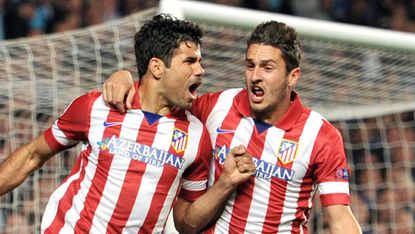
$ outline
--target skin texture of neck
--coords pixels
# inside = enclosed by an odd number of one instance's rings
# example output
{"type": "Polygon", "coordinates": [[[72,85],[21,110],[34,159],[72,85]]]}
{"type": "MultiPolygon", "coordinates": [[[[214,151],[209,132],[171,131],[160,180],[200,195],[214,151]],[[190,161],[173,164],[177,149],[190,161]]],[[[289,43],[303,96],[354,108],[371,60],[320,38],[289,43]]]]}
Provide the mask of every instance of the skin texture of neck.
{"type": "Polygon", "coordinates": [[[157,80],[143,77],[140,84],[139,89],[139,99],[141,106],[141,110],[164,116],[170,112],[174,107],[169,106],[162,94],[162,87],[159,87],[157,80]]]}

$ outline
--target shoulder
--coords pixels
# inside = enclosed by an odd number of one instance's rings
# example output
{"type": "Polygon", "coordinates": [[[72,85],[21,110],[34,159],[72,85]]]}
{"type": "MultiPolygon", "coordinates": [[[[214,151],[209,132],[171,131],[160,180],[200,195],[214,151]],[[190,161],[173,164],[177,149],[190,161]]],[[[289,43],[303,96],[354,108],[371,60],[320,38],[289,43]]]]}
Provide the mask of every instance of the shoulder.
{"type": "Polygon", "coordinates": [[[342,139],[341,133],[340,132],[332,123],[319,113],[315,111],[311,110],[308,109],[308,110],[310,117],[315,119],[315,122],[318,122],[317,121],[321,123],[321,125],[319,133],[319,139],[324,138],[330,141],[333,141],[337,139],[342,139]]]}
{"type": "Polygon", "coordinates": [[[222,100],[226,100],[228,98],[232,98],[234,97],[244,89],[240,88],[231,88],[233,89],[229,89],[221,91],[216,92],[206,93],[198,97],[199,100],[214,100],[220,98],[218,97],[222,97],[221,101],[222,100]]]}

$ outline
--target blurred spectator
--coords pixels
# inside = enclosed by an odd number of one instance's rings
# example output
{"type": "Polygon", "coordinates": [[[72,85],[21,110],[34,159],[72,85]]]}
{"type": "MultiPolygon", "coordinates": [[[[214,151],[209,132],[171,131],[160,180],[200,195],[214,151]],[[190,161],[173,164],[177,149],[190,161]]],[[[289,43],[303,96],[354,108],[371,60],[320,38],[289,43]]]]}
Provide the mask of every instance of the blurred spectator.
{"type": "Polygon", "coordinates": [[[31,32],[30,23],[35,14],[35,6],[33,0],[6,0],[5,5],[4,19],[5,31],[5,39],[11,39],[28,36],[31,32]]]}
{"type": "Polygon", "coordinates": [[[11,214],[7,216],[5,225],[4,234],[26,234],[31,232],[31,230],[29,229],[27,217],[26,218],[25,214],[19,213],[11,213],[11,214]]]}
{"type": "Polygon", "coordinates": [[[403,234],[413,234],[415,230],[414,221],[414,209],[409,207],[403,207],[399,209],[398,210],[396,216],[396,223],[395,230],[396,228],[396,233],[403,234]]]}
{"type": "Polygon", "coordinates": [[[120,0],[120,11],[122,15],[127,15],[140,11],[150,8],[155,7],[158,5],[158,0],[120,0]]]}
{"type": "MultiPolygon", "coordinates": [[[[150,8],[157,7],[159,0],[0,0],[0,40],[16,38],[77,29],[83,27],[98,24],[150,8]]],[[[415,32],[415,0],[309,0],[305,1],[300,0],[199,0],[223,5],[249,8],[259,10],[319,19],[374,27],[387,28],[400,31],[415,32]]]]}
{"type": "Polygon", "coordinates": [[[4,7],[5,0],[0,0],[0,40],[4,40],[5,38],[5,28],[4,24],[5,26],[4,17],[5,11],[4,7]]]}
{"type": "Polygon", "coordinates": [[[291,0],[259,0],[255,1],[249,0],[245,0],[243,4],[243,6],[254,9],[259,10],[267,11],[276,12],[284,14],[294,14],[294,13],[291,0]]]}
{"type": "Polygon", "coordinates": [[[325,20],[331,20],[330,12],[332,4],[332,0],[310,0],[306,1],[302,0],[293,0],[292,2],[293,10],[295,13],[297,15],[305,17],[318,19],[325,20]]]}
{"type": "Polygon", "coordinates": [[[35,13],[30,22],[30,26],[31,30],[30,35],[33,36],[43,34],[47,32],[47,29],[48,23],[51,19],[53,15],[53,10],[51,4],[51,0],[38,0],[38,1],[35,8],[35,13]]]}

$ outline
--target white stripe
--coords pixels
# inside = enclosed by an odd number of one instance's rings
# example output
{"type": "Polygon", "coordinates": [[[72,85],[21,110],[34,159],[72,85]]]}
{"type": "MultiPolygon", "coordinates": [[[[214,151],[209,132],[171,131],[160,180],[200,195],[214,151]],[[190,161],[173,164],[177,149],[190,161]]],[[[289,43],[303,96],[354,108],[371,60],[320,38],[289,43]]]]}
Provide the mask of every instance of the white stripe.
{"type": "Polygon", "coordinates": [[[207,180],[199,181],[191,181],[183,179],[182,180],[182,188],[187,190],[194,191],[201,191],[205,189],[206,188],[207,180]]]}
{"type": "MultiPolygon", "coordinates": [[[[252,200],[247,219],[247,224],[245,230],[246,233],[261,233],[263,228],[263,224],[266,216],[268,207],[268,203],[271,191],[271,181],[266,180],[255,177],[255,183],[252,200]]],[[[263,152],[260,159],[272,164],[276,165],[278,160],[277,155],[280,144],[284,134],[283,130],[274,127],[270,127],[267,131],[263,152]]]]}
{"type": "Polygon", "coordinates": [[[59,202],[62,198],[66,192],[70,184],[75,180],[79,179],[80,173],[83,167],[83,161],[81,161],[80,169],[74,174],[70,177],[54,191],[49,200],[44,212],[41,225],[41,233],[45,233],[44,232],[52,223],[56,215],[58,208],[59,202]]]}
{"type": "Polygon", "coordinates": [[[299,140],[297,153],[299,156],[293,163],[292,170],[295,171],[294,178],[292,181],[288,181],[285,197],[283,208],[283,212],[281,216],[281,223],[279,229],[281,232],[286,231],[291,231],[292,225],[292,221],[295,220],[295,216],[297,207],[297,203],[301,187],[302,180],[308,168],[313,147],[319,131],[323,123],[322,118],[320,115],[313,111],[312,111],[306,122],[302,133],[299,140]]]}
{"type": "MultiPolygon", "coordinates": [[[[164,217],[168,217],[171,205],[175,196],[179,183],[177,182],[182,181],[182,187],[188,190],[199,191],[205,189],[207,185],[207,181],[195,181],[191,182],[182,178],[182,174],[186,168],[190,166],[196,159],[201,141],[202,133],[204,128],[202,123],[194,116],[188,111],[185,111],[187,118],[190,123],[188,129],[188,137],[188,141],[187,148],[183,156],[186,161],[183,169],[181,170],[169,192],[169,195],[165,202],[162,210],[156,225],[155,233],[163,232],[163,227],[166,221],[164,217]]],[[[179,233],[172,227],[166,226],[166,230],[164,230],[164,233],[179,233]]]]}
{"type": "MultiPolygon", "coordinates": [[[[229,89],[224,91],[220,94],[217,102],[209,115],[205,124],[209,132],[212,144],[212,148],[215,149],[216,138],[218,134],[216,131],[218,127],[220,127],[223,121],[228,114],[230,109],[232,106],[235,96],[243,90],[240,87],[239,89],[229,89]]],[[[209,175],[208,183],[209,187],[213,185],[215,176],[215,172],[214,157],[212,160],[209,175]]]]}
{"type": "Polygon", "coordinates": [[[105,129],[103,123],[107,116],[109,112],[109,108],[104,104],[102,99],[100,96],[94,103],[91,109],[90,115],[91,119],[90,126],[93,127],[93,131],[90,130],[88,133],[88,141],[91,145],[92,151],[88,156],[88,163],[85,168],[85,173],[83,181],[80,184],[80,188],[75,196],[74,196],[71,208],[66,212],[65,217],[65,223],[60,232],[61,233],[69,233],[73,232],[73,229],[80,216],[80,213],[83,209],[86,196],[89,190],[93,179],[95,174],[98,161],[99,150],[97,146],[96,142],[102,141],[102,137],[105,129]]]}
{"type": "Polygon", "coordinates": [[[226,90],[220,94],[217,102],[209,115],[205,124],[208,129],[210,133],[212,143],[212,147],[215,147],[214,143],[216,142],[216,138],[218,134],[216,130],[223,122],[223,121],[228,114],[230,109],[232,106],[234,99],[234,98],[238,93],[242,91],[241,87],[238,89],[230,89],[226,90]]]}
{"type": "Polygon", "coordinates": [[[349,194],[349,183],[347,182],[323,182],[318,185],[319,189],[320,195],[326,194],[330,194],[339,193],[349,194]]]}
{"type": "Polygon", "coordinates": [[[65,146],[68,146],[73,145],[77,143],[77,141],[72,140],[66,137],[66,136],[59,127],[57,123],[58,123],[58,120],[56,120],[51,129],[52,129],[52,132],[55,139],[57,141],[61,144],[65,146]]]}
{"type": "MultiPolygon", "coordinates": [[[[252,133],[254,129],[254,120],[250,117],[242,118],[240,122],[235,131],[235,133],[230,146],[231,149],[237,146],[242,145],[247,146],[250,140],[252,133]]],[[[234,205],[235,193],[234,191],[232,198],[230,198],[226,204],[224,211],[217,222],[217,224],[215,227],[215,233],[229,233],[229,227],[233,210],[234,205]]]]}
{"type": "MultiPolygon", "coordinates": [[[[116,206],[120,194],[123,187],[123,183],[131,161],[130,159],[120,155],[114,155],[108,174],[104,189],[102,193],[103,194],[96,209],[91,228],[90,233],[106,233],[108,224],[116,206]]],[[[132,142],[136,142],[138,130],[144,118],[144,116],[141,111],[132,110],[126,113],[120,133],[119,138],[125,140],[132,142]]]]}
{"type": "MultiPolygon", "coordinates": [[[[137,227],[142,226],[149,210],[155,192],[160,179],[163,172],[163,168],[157,167],[147,163],[146,169],[143,175],[140,187],[131,213],[124,229],[123,228],[123,233],[137,233],[139,229],[137,227]]],[[[161,150],[168,151],[170,147],[171,143],[172,131],[171,131],[174,127],[174,121],[165,117],[159,118],[159,123],[157,126],[157,131],[153,142],[152,147],[161,150]]],[[[171,197],[167,197],[166,201],[172,199],[171,197]]]]}

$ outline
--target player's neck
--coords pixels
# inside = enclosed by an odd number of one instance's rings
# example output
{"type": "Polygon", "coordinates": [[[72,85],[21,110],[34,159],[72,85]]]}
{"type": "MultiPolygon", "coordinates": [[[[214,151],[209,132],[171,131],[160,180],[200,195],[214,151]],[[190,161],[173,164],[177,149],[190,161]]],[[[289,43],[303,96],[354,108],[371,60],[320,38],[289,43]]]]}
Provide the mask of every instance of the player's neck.
{"type": "Polygon", "coordinates": [[[167,103],[163,97],[158,91],[159,89],[153,85],[149,82],[142,82],[139,87],[139,100],[141,105],[141,109],[144,111],[153,113],[164,116],[168,114],[171,110],[167,103]]]}
{"type": "Polygon", "coordinates": [[[275,108],[270,110],[266,110],[263,112],[257,112],[259,113],[252,112],[252,117],[257,120],[259,120],[268,124],[272,125],[276,125],[283,117],[290,107],[291,106],[291,102],[290,95],[286,95],[283,99],[279,101],[275,108]]]}

